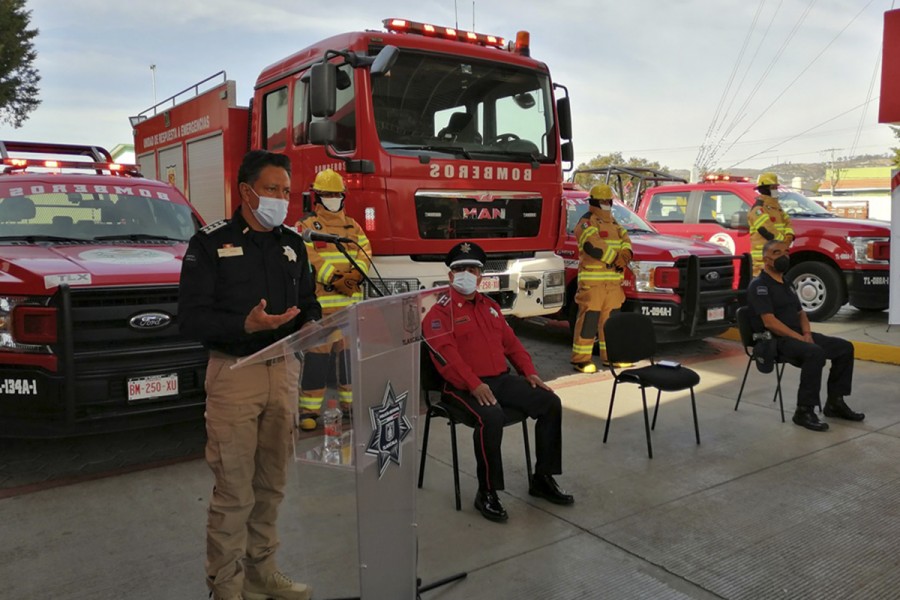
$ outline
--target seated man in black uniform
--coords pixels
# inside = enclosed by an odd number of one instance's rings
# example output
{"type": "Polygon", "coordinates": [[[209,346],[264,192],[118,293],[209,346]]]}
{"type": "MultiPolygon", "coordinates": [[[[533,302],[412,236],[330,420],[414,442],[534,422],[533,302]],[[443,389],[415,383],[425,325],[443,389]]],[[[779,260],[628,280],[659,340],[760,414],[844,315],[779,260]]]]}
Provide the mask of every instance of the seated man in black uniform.
{"type": "Polygon", "coordinates": [[[819,420],[814,410],[819,403],[822,371],[827,358],[832,361],[827,384],[827,399],[823,411],[825,416],[861,422],[866,416],[849,408],[843,398],[851,392],[854,361],[854,349],[851,343],[843,339],[811,332],[809,321],[789,280],[785,280],[784,274],[790,266],[788,247],[783,241],[770,240],[763,246],[763,271],[748,286],[748,302],[754,331],[760,332],[766,329],[775,337],[778,355],[787,362],[800,363],[801,372],[796,412],[793,417],[793,423],[814,431],[827,431],[828,424],[819,420]]]}
{"type": "Polygon", "coordinates": [[[561,400],[539,377],[528,353],[516,337],[496,302],[477,291],[486,257],[485,252],[475,243],[463,242],[451,249],[446,258],[451,286],[450,294],[434,305],[424,320],[423,332],[433,351],[432,357],[437,369],[446,381],[443,394],[447,402],[472,415],[475,423],[473,436],[479,486],[474,505],[486,519],[502,522],[507,520],[507,514],[500,501],[496,491],[504,489],[501,443],[505,418],[503,407],[513,408],[535,419],[536,455],[535,473],[530,483],[529,494],[562,505],[573,504],[574,497],[560,490],[552,475],[561,473],[561,400]],[[520,374],[509,374],[508,359],[520,374]]]}

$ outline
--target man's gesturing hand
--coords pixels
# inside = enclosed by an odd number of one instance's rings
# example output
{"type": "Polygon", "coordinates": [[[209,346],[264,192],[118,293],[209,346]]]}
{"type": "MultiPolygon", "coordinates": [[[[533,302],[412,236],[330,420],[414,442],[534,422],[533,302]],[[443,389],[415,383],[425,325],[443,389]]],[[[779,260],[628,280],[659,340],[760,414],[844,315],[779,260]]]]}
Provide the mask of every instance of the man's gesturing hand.
{"type": "Polygon", "coordinates": [[[497,401],[491,390],[487,384],[481,383],[471,392],[480,405],[485,406],[489,406],[497,404],[497,401]]]}
{"type": "Polygon", "coordinates": [[[253,333],[261,331],[277,329],[299,315],[300,309],[295,306],[290,307],[283,313],[279,315],[271,315],[265,312],[267,304],[266,299],[261,299],[259,304],[254,307],[245,319],[244,328],[247,333],[253,333]]]}

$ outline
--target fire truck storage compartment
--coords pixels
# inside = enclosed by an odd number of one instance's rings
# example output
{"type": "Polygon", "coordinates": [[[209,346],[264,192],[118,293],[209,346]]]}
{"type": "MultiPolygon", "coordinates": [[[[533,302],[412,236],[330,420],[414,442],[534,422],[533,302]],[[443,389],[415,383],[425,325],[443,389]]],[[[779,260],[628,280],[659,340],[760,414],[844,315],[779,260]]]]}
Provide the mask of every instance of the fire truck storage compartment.
{"type": "Polygon", "coordinates": [[[220,133],[213,136],[188,142],[187,147],[188,159],[191,175],[187,192],[188,198],[208,223],[231,216],[227,212],[224,204],[225,192],[225,175],[223,135],[220,133]]]}

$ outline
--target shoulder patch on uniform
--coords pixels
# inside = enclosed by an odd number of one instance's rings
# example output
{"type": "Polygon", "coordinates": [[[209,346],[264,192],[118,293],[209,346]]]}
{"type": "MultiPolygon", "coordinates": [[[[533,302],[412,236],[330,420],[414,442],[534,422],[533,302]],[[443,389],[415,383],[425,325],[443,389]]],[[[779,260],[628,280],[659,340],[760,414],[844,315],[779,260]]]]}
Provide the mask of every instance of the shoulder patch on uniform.
{"type": "Polygon", "coordinates": [[[322,230],[323,228],[322,224],[319,221],[315,220],[317,221],[313,221],[312,226],[317,230],[322,230]]]}
{"type": "Polygon", "coordinates": [[[757,286],[755,291],[757,295],[768,295],[768,290],[767,286],[759,285],[761,286],[757,286]]]}
{"type": "Polygon", "coordinates": [[[207,235],[223,227],[228,224],[228,220],[223,219],[211,223],[200,229],[199,231],[207,235]]]}
{"type": "Polygon", "coordinates": [[[445,306],[449,304],[450,300],[450,295],[445,293],[443,293],[437,298],[436,303],[437,304],[443,306],[445,306]]]}
{"type": "Polygon", "coordinates": [[[589,223],[585,221],[586,222],[582,222],[581,226],[583,230],[588,228],[589,227],[589,223]]]}

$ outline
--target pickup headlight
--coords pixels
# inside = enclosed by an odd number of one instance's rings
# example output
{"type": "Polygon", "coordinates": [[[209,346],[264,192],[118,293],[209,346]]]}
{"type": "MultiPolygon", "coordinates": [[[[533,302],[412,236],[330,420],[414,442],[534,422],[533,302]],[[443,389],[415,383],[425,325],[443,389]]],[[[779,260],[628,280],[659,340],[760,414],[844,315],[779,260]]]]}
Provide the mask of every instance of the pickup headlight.
{"type": "Polygon", "coordinates": [[[655,293],[673,293],[674,288],[679,286],[679,272],[672,262],[644,261],[632,261],[630,267],[634,276],[636,292],[655,293]]]}
{"type": "Polygon", "coordinates": [[[35,298],[23,296],[0,296],[0,352],[37,353],[50,353],[50,348],[46,344],[55,343],[57,330],[56,309],[47,307],[48,298],[35,298]]]}
{"type": "Polygon", "coordinates": [[[888,264],[890,251],[890,239],[881,237],[877,238],[867,237],[848,237],[847,240],[853,246],[854,252],[854,261],[860,264],[888,264]]]}

